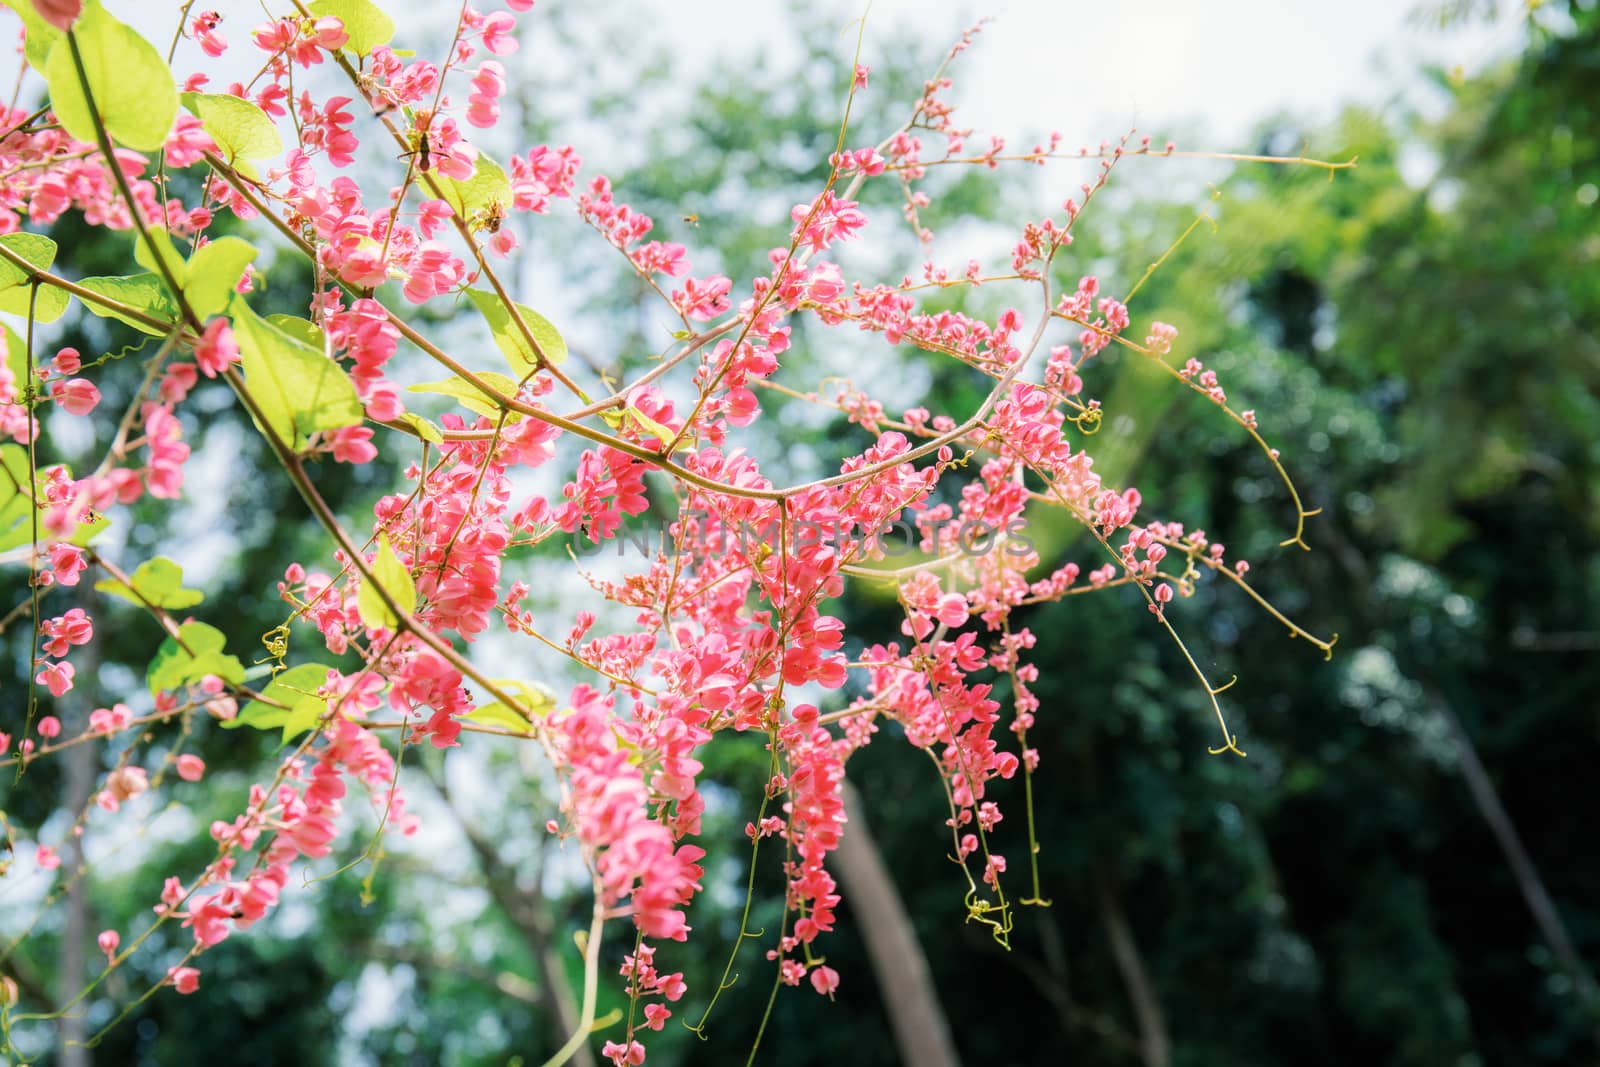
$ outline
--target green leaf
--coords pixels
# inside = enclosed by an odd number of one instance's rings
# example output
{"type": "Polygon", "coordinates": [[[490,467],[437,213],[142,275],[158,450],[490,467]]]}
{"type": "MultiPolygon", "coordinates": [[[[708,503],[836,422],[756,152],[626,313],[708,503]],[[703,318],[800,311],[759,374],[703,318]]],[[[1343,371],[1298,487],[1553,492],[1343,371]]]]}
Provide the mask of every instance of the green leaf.
{"type": "Polygon", "coordinates": [[[187,622],[180,626],[178,640],[170,636],[163,641],[147,671],[147,685],[152,694],[179,688],[199,681],[207,675],[215,675],[236,686],[243,681],[245,671],[237,657],[224,654],[225,638],[221,632],[205,623],[187,622]]]}
{"type": "Polygon", "coordinates": [[[473,177],[464,181],[442,176],[437,181],[443,199],[450,204],[461,219],[470,220],[474,214],[496,203],[508,209],[514,199],[510,180],[504,169],[486,154],[480,152],[475,163],[473,177]]]}
{"type": "Polygon", "coordinates": [[[329,666],[321,663],[300,664],[278,673],[261,693],[263,698],[286,706],[277,708],[261,700],[253,700],[244,707],[236,717],[221,724],[224,729],[233,729],[245,726],[266,730],[284,726],[296,710],[305,705],[325,710],[326,700],[316,695],[318,689],[326,683],[329,666]]]}
{"type": "Polygon", "coordinates": [[[443,445],[444,439],[442,430],[431,421],[412,412],[405,412],[400,415],[399,420],[411,426],[423,440],[436,445],[443,445]]]}
{"type": "Polygon", "coordinates": [[[46,22],[39,16],[30,0],[2,0],[22,19],[26,37],[24,53],[28,65],[42,72],[52,48],[64,36],[60,30],[46,22]]]}
{"type": "Polygon", "coordinates": [[[312,433],[360,424],[365,412],[347,373],[323,352],[257,315],[240,296],[232,301],[233,328],[240,350],[247,383],[270,428],[296,452],[304,447],[312,433]]]}
{"type": "Polygon", "coordinates": [[[165,290],[168,274],[176,281],[191,309],[203,321],[225,310],[235,294],[235,288],[245,271],[260,253],[254,246],[239,237],[224,236],[203,245],[187,262],[173,243],[167,229],[151,226],[148,241],[141,235],[135,235],[135,261],[149,271],[160,290],[165,290]]]}
{"type": "Polygon", "coordinates": [[[4,364],[10,371],[18,391],[18,399],[12,403],[20,403],[22,391],[27,384],[28,372],[26,341],[8,325],[0,322],[0,341],[5,347],[4,364]]]}
{"type": "Polygon", "coordinates": [[[369,0],[318,0],[309,6],[311,13],[316,17],[333,16],[340,18],[350,39],[345,47],[362,56],[370,54],[376,47],[386,44],[394,37],[395,24],[388,15],[369,0]]]}
{"type": "Polygon", "coordinates": [[[281,740],[285,744],[301,734],[315,729],[327,711],[327,702],[322,697],[303,698],[295,703],[286,716],[282,726],[281,740]]]}
{"type": "MultiPolygon", "coordinates": [[[[29,312],[31,283],[29,274],[8,260],[0,259],[0,310],[26,316],[29,312]]],[[[48,270],[54,261],[57,249],[55,241],[41,235],[19,232],[0,236],[0,244],[40,270],[48,270]]],[[[40,285],[34,304],[35,321],[43,323],[53,322],[61,316],[69,300],[67,292],[50,285],[40,285]]]]}
{"type": "Polygon", "coordinates": [[[495,726],[521,733],[531,732],[530,722],[502,703],[494,703],[477,708],[467,714],[460,716],[461,719],[484,725],[495,726]]]}
{"type": "MultiPolygon", "coordinates": [[[[469,288],[465,293],[488,324],[495,341],[518,378],[524,378],[537,368],[537,356],[505,305],[495,293],[469,288]]],[[[561,335],[546,318],[524,305],[516,304],[517,309],[544,356],[552,364],[561,364],[566,358],[568,349],[561,335]]]]}
{"type": "Polygon", "coordinates": [[[149,239],[138,233],[134,235],[135,246],[134,257],[136,262],[164,282],[169,272],[181,288],[186,278],[187,262],[173,244],[169,232],[163,227],[149,227],[148,231],[149,239]],[[162,262],[166,263],[167,271],[162,270],[162,262]]]}
{"type": "Polygon", "coordinates": [[[278,129],[269,115],[253,102],[228,94],[189,93],[180,96],[183,106],[201,120],[203,127],[217,144],[224,158],[230,163],[243,159],[268,159],[279,155],[284,149],[278,129]]]}
{"type": "Polygon", "coordinates": [[[35,495],[27,490],[29,479],[29,463],[27,449],[21,445],[8,442],[0,446],[0,551],[31,542],[33,527],[29,517],[35,495]]]}
{"type": "MultiPolygon", "coordinates": [[[[499,415],[502,410],[501,406],[464,379],[453,378],[435,382],[418,384],[407,388],[411,392],[439,394],[456,398],[469,410],[492,417],[499,415]]],[[[514,396],[518,388],[518,383],[504,375],[493,372],[475,372],[478,378],[505,396],[514,396]]],[[[507,421],[511,422],[521,418],[520,413],[511,412],[507,421]]]]}
{"type": "Polygon", "coordinates": [[[147,603],[151,606],[168,610],[180,610],[202,603],[205,594],[197,590],[182,588],[182,567],[166,557],[156,557],[139,565],[131,576],[131,588],[118,579],[106,579],[96,583],[95,589],[141,606],[147,603]]]}
{"type": "Polygon", "coordinates": [[[406,616],[415,611],[417,596],[414,581],[409,571],[393,551],[386,535],[380,534],[378,551],[372,563],[372,575],[363,584],[358,593],[358,612],[363,623],[369,627],[395,629],[399,619],[374,585],[380,586],[406,616]]]}
{"type": "Polygon", "coordinates": [[[249,181],[260,184],[263,180],[260,170],[253,162],[241,157],[233,163],[233,169],[240,175],[249,181]]]}
{"type": "Polygon", "coordinates": [[[194,253],[182,276],[185,296],[192,310],[203,321],[225,309],[234,295],[235,287],[246,270],[259,254],[257,249],[247,241],[233,236],[223,236],[210,242],[194,253]]]}
{"type": "Polygon", "coordinates": [[[309,320],[288,314],[276,313],[266,317],[267,322],[303,342],[308,346],[319,351],[326,351],[326,339],[323,330],[309,320]]]}
{"type": "MultiPolygon", "coordinates": [[[[158,51],[134,30],[106,12],[98,0],[88,0],[72,32],[81,53],[84,71],[102,124],[112,140],[139,151],[152,152],[161,149],[177,114],[178,96],[173,75],[158,51]]],[[[44,68],[52,108],[64,129],[77,140],[96,144],[96,121],[82,88],[71,48],[64,42],[50,52],[44,68]]]]}
{"type": "MultiPolygon", "coordinates": [[[[125,276],[90,277],[79,280],[78,285],[128,307],[175,324],[180,314],[177,306],[161,278],[152,272],[125,276]]],[[[89,300],[82,300],[83,305],[95,316],[114,318],[152,336],[165,336],[171,330],[158,330],[142,322],[89,300]]]]}
{"type": "Polygon", "coordinates": [[[647,416],[635,406],[630,405],[626,410],[628,416],[638,424],[642,430],[656,437],[666,446],[670,446],[677,437],[677,432],[647,416]]]}
{"type": "MultiPolygon", "coordinates": [[[[544,715],[555,708],[557,702],[554,693],[542,686],[509,679],[494,678],[494,682],[503,690],[519,698],[530,714],[538,716],[544,715]]],[[[530,720],[511,707],[501,702],[495,702],[475,709],[460,718],[487,725],[493,725],[525,733],[531,730],[530,720]]]]}

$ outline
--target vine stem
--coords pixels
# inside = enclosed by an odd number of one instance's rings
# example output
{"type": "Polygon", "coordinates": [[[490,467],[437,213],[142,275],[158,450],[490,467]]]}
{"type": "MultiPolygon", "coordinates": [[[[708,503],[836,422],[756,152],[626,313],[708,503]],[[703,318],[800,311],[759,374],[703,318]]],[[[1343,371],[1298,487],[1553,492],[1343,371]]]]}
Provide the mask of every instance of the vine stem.
{"type": "MultiPolygon", "coordinates": [[[[38,703],[38,685],[33,672],[37,665],[42,622],[40,607],[41,598],[38,561],[39,521],[39,494],[36,448],[40,425],[30,398],[27,411],[28,423],[28,487],[30,527],[33,549],[29,555],[29,577],[32,627],[27,671],[28,695],[24,737],[32,736],[38,703]]],[[[27,320],[27,335],[25,340],[27,381],[23,388],[29,396],[37,386],[34,356],[36,305],[39,283],[36,279],[30,286],[27,320]]],[[[26,768],[26,763],[19,763],[15,778],[20,779],[26,768]]]]}
{"type": "Polygon", "coordinates": [[[566,1043],[544,1063],[542,1067],[559,1067],[569,1061],[584,1044],[593,1028],[596,1014],[598,965],[605,915],[602,888],[597,879],[594,887],[595,897],[592,920],[584,948],[584,997],[577,1027],[566,1043]]]}
{"type": "Polygon", "coordinates": [[[0,258],[27,275],[29,280],[60,289],[87,303],[93,304],[163,334],[173,331],[177,326],[172,322],[83,287],[69,280],[36,266],[5,245],[0,244],[0,258]]]}

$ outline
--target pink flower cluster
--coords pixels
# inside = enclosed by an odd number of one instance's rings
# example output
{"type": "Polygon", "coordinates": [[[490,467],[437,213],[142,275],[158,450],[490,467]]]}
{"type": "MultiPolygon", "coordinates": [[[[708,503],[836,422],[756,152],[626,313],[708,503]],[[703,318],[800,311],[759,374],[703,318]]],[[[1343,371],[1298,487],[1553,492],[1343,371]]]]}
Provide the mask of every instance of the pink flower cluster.
{"type": "Polygon", "coordinates": [[[571,711],[552,721],[552,728],[562,737],[560,753],[570,781],[566,806],[580,841],[593,852],[604,905],[615,906],[628,901],[635,924],[646,937],[682,941],[690,930],[681,909],[699,888],[703,871],[697,862],[705,852],[695,845],[675,845],[672,831],[648,813],[649,791],[639,769],[619,745],[612,727],[611,700],[584,685],[573,691],[571,711]]]}
{"type": "Polygon", "coordinates": [[[365,784],[381,814],[403,833],[414,833],[418,825],[394,784],[394,761],[373,732],[337,714],[327,726],[308,769],[300,758],[290,760],[277,787],[252,786],[248,810],[230,822],[216,821],[209,832],[219,846],[219,856],[187,891],[177,877],[168,878],[157,913],[181,918],[183,927],[192,929],[196,951],[201,952],[250,927],[277,906],[293,865],[300,858],[314,859],[328,855],[338,834],[337,822],[349,777],[365,784]],[[265,841],[246,870],[239,854],[253,852],[265,835],[265,841]]]}

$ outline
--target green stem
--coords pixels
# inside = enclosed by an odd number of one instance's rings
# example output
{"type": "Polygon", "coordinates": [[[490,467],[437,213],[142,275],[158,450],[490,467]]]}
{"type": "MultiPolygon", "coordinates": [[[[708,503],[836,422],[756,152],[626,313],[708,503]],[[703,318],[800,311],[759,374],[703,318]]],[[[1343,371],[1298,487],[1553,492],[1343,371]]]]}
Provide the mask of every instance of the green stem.
{"type": "Polygon", "coordinates": [[[595,1021],[599,954],[604,921],[604,907],[602,901],[602,889],[597,883],[595,887],[596,896],[591,925],[584,949],[585,970],[584,975],[584,997],[578,1026],[565,1044],[544,1063],[542,1067],[558,1067],[570,1060],[588,1039],[595,1021]]]}
{"type": "Polygon", "coordinates": [[[4,245],[0,243],[0,258],[25,273],[29,280],[61,289],[86,302],[95,304],[165,334],[174,330],[176,324],[88,289],[48,271],[42,270],[4,245]]]}
{"type": "MultiPolygon", "coordinates": [[[[24,737],[31,737],[38,706],[38,685],[34,678],[34,670],[38,662],[39,639],[41,631],[40,592],[38,568],[39,511],[36,444],[40,424],[30,400],[27,407],[28,485],[31,549],[29,556],[29,575],[32,622],[29,663],[27,669],[28,701],[24,737]]],[[[20,385],[24,396],[29,396],[37,386],[34,361],[35,310],[39,283],[35,280],[30,287],[25,347],[27,380],[20,385]]],[[[18,781],[24,772],[26,763],[18,763],[16,775],[18,781]]]]}

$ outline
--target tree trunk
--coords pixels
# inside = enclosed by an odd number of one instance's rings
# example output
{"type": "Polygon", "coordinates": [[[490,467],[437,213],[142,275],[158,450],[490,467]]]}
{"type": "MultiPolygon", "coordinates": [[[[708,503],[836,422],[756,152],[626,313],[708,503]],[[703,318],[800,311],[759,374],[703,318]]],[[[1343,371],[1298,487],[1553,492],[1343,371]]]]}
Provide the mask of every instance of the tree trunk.
{"type": "MultiPolygon", "coordinates": [[[[57,1003],[65,1004],[78,994],[86,984],[87,952],[91,933],[86,871],[80,872],[85,859],[80,837],[70,833],[61,851],[61,873],[70,880],[66,898],[57,980],[57,1003]]],[[[59,703],[61,716],[65,721],[64,733],[71,737],[88,728],[88,718],[97,696],[100,640],[98,629],[74,658],[78,681],[69,697],[59,703]]],[[[95,777],[97,748],[93,743],[73,746],[60,755],[64,762],[62,805],[76,818],[87,806],[95,777]]],[[[87,1036],[81,1004],[58,1020],[58,1062],[61,1067],[89,1067],[91,1059],[83,1043],[87,1036]]],[[[82,605],[92,617],[100,618],[98,595],[90,588],[82,593],[82,605]]]]}
{"type": "Polygon", "coordinates": [[[907,1067],[957,1067],[959,1059],[924,956],[904,906],[868,828],[859,794],[847,780],[842,787],[848,822],[836,853],[837,869],[850,906],[867,947],[903,1065],[907,1067]]]}
{"type": "Polygon", "coordinates": [[[1105,864],[1097,864],[1095,875],[1102,918],[1115,960],[1133,1008],[1138,1028],[1141,1055],[1146,1067],[1166,1067],[1170,1058],[1170,1041],[1163,1011],[1138,949],[1136,940],[1123,908],[1115,874],[1105,864]]]}
{"type": "Polygon", "coordinates": [[[1545,942],[1572,984],[1574,993],[1588,1021],[1593,1040],[1600,1048],[1600,993],[1593,975],[1579,955],[1559,914],[1510,816],[1500,799],[1465,727],[1444,696],[1430,684],[1426,687],[1432,707],[1446,725],[1456,745],[1460,770],[1481,816],[1489,828],[1511,871],[1528,910],[1545,942]]]}

